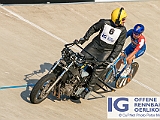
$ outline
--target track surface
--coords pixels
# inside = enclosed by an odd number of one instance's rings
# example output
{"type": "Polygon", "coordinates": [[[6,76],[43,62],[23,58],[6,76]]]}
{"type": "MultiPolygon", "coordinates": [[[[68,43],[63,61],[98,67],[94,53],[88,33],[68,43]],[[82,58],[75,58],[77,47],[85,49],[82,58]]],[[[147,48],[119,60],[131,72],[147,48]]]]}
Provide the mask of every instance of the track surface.
{"type": "MultiPolygon", "coordinates": [[[[0,6],[0,57],[0,86],[4,86],[23,85],[35,83],[38,79],[46,73],[50,67],[52,63],[60,58],[60,52],[64,44],[71,42],[76,38],[78,39],[83,36],[90,26],[101,18],[109,18],[111,12],[114,8],[123,6],[126,10],[128,14],[126,25],[127,29],[132,28],[137,23],[142,23],[145,25],[146,29],[144,33],[147,41],[147,50],[145,55],[139,59],[135,60],[140,63],[140,68],[133,81],[122,89],[118,89],[117,91],[104,94],[106,97],[92,100],[81,100],[81,104],[77,104],[70,101],[54,101],[50,99],[47,99],[40,104],[36,105],[31,104],[29,100],[29,94],[32,87],[24,87],[17,89],[8,89],[0,90],[0,120],[73,120],[106,120],[107,118],[107,96],[160,96],[160,90],[159,88],[160,84],[159,79],[160,53],[159,55],[160,47],[159,37],[160,29],[159,21],[160,17],[160,0],[155,1],[137,2],[94,3],[72,4],[63,4],[29,5],[26,6],[22,5],[18,5],[0,6]]],[[[126,45],[130,40],[128,39],[126,45]]]]}

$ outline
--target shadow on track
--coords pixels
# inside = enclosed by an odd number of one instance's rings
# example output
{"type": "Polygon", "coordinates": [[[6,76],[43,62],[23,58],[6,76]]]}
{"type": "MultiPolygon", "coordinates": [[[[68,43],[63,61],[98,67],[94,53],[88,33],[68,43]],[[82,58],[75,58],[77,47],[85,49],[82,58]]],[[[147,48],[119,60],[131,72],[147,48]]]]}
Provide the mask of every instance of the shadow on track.
{"type": "MultiPolygon", "coordinates": [[[[40,69],[38,70],[36,70],[31,73],[24,75],[25,76],[24,80],[25,80],[27,85],[26,86],[25,92],[24,90],[21,94],[22,99],[27,102],[30,103],[30,99],[29,96],[30,98],[30,93],[35,84],[39,79],[35,79],[32,77],[38,76],[39,78],[43,77],[39,75],[42,74],[48,71],[49,71],[52,66],[52,64],[48,63],[44,63],[40,65],[40,69]]],[[[54,100],[54,98],[49,96],[49,99],[54,100]]]]}

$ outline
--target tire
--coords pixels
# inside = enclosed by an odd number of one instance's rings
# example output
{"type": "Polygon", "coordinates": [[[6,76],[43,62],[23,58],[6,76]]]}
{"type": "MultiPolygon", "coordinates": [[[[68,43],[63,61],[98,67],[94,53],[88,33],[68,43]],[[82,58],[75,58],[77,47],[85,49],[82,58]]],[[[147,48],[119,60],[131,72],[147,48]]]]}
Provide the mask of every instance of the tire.
{"type": "Polygon", "coordinates": [[[131,65],[132,71],[131,69],[132,73],[132,79],[134,77],[138,70],[139,66],[140,65],[136,62],[133,62],[131,65]]]}
{"type": "Polygon", "coordinates": [[[125,77],[127,78],[123,78],[119,77],[119,78],[116,82],[116,86],[115,84],[116,88],[121,88],[128,84],[133,78],[138,70],[139,66],[140,65],[136,62],[133,62],[131,65],[131,72],[125,77]]]}
{"type": "Polygon", "coordinates": [[[119,78],[116,82],[116,86],[115,84],[116,88],[121,88],[128,84],[131,80],[130,76],[126,76],[126,78],[119,78]]]}
{"type": "Polygon", "coordinates": [[[36,104],[40,103],[44,100],[46,99],[49,94],[50,93],[46,93],[46,92],[49,88],[54,82],[56,79],[56,77],[54,73],[50,73],[52,74],[47,74],[40,79],[35,85],[32,90],[30,94],[30,99],[31,103],[36,104]]]}

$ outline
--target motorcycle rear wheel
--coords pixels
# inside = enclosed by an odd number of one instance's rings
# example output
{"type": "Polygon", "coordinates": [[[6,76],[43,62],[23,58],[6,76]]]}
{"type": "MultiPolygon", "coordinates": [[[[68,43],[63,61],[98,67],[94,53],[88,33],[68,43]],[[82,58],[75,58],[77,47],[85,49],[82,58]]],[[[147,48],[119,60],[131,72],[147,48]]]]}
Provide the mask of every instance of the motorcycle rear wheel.
{"type": "Polygon", "coordinates": [[[30,94],[30,99],[31,103],[36,104],[40,103],[45,100],[50,93],[46,93],[46,92],[51,86],[55,81],[56,79],[56,77],[54,73],[50,73],[52,74],[47,74],[40,79],[35,85],[32,90],[30,94]]]}

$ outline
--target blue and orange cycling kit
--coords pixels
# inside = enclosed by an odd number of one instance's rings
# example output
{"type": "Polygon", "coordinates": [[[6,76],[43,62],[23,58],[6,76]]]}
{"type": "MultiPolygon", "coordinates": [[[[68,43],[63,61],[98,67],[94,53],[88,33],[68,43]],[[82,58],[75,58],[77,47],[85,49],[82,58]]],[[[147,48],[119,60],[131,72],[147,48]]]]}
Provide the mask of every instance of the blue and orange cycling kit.
{"type": "Polygon", "coordinates": [[[144,53],[146,49],[146,45],[145,38],[142,34],[138,39],[135,39],[133,36],[133,29],[130,29],[127,33],[127,38],[130,37],[131,38],[131,42],[124,50],[127,55],[127,56],[134,51],[138,52],[135,54],[135,58],[137,58],[144,54],[144,53]]]}

